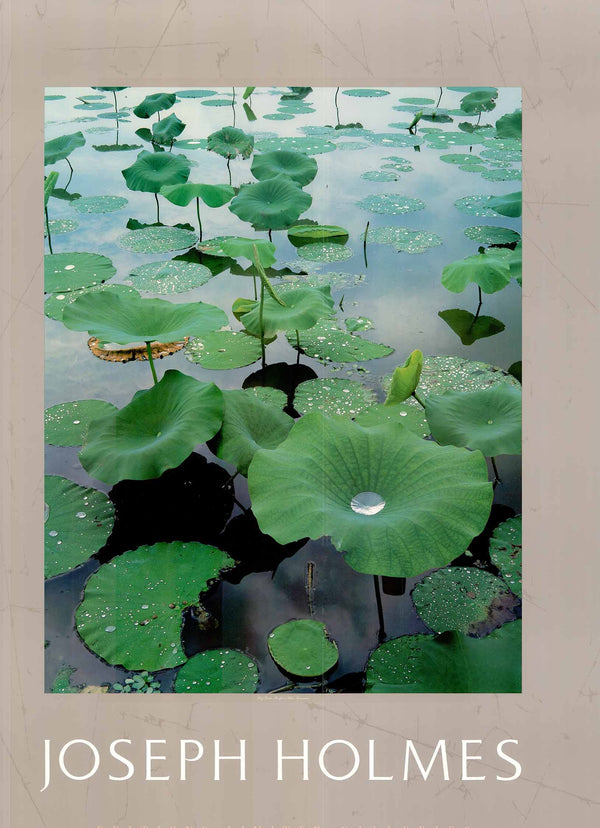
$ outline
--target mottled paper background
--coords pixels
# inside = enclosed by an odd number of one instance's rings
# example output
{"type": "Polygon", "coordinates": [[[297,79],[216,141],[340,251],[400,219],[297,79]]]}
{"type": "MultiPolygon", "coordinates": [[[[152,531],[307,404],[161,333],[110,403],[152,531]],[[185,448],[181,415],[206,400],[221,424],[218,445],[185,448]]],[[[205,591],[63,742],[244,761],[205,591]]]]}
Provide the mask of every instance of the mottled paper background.
{"type": "Polygon", "coordinates": [[[548,3],[537,0],[419,2],[335,0],[158,2],[133,0],[15,0],[1,5],[2,289],[2,524],[4,564],[2,575],[2,771],[5,776],[0,806],[6,828],[197,827],[285,826],[430,828],[589,827],[599,824],[597,751],[598,483],[598,274],[594,265],[598,233],[598,5],[592,2],[548,3]],[[524,501],[526,550],[524,692],[516,696],[466,696],[188,697],[43,695],[42,528],[42,365],[43,353],[41,196],[44,86],[102,84],[160,87],[308,84],[316,86],[494,85],[523,87],[525,285],[524,289],[525,457],[524,501]],[[226,750],[239,738],[249,739],[249,782],[232,782],[232,769],[222,782],[211,781],[211,766],[204,763],[193,783],[107,783],[103,773],[88,783],[59,779],[42,795],[42,739],[65,741],[80,736],[104,747],[113,738],[222,740],[226,750]],[[378,774],[396,773],[397,781],[367,783],[365,766],[349,783],[324,780],[313,767],[310,781],[275,782],[273,743],[280,736],[289,744],[310,737],[315,752],[329,739],[348,739],[362,749],[370,738],[378,740],[378,774]],[[404,738],[413,738],[424,750],[440,738],[449,740],[452,781],[401,781],[404,738]],[[457,751],[460,738],[483,739],[485,782],[461,783],[457,751]],[[514,783],[496,783],[496,741],[517,737],[524,775],[514,783]]]}

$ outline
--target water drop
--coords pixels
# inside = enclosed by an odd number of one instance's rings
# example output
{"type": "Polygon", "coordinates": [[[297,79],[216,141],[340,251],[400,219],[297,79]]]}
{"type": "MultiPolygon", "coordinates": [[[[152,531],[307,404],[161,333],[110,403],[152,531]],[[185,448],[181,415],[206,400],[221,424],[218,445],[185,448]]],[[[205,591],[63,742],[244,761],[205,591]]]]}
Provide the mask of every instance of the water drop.
{"type": "Polygon", "coordinates": [[[76,517],[80,519],[84,518],[86,517],[86,513],[82,511],[80,511],[76,513],[76,517]]]}
{"type": "Polygon", "coordinates": [[[374,492],[367,491],[358,493],[352,500],[350,504],[353,511],[359,514],[366,515],[374,515],[381,511],[385,506],[386,502],[380,495],[374,492]]]}
{"type": "Polygon", "coordinates": [[[50,529],[49,534],[52,537],[56,537],[58,534],[59,533],[55,530],[51,530],[50,529]]]}
{"type": "Polygon", "coordinates": [[[407,416],[407,412],[405,411],[401,411],[400,414],[401,417],[405,417],[407,416]]]}
{"type": "Polygon", "coordinates": [[[80,424],[81,421],[79,420],[73,420],[73,424],[80,424]]]}
{"type": "Polygon", "coordinates": [[[493,425],[493,420],[489,419],[488,419],[487,423],[491,425],[492,423],[493,425]]]}
{"type": "Polygon", "coordinates": [[[68,270],[72,270],[76,267],[73,265],[66,265],[64,269],[68,271],[68,270]]]}
{"type": "Polygon", "coordinates": [[[116,627],[111,625],[105,628],[105,632],[110,633],[114,632],[116,629],[116,627]]]}

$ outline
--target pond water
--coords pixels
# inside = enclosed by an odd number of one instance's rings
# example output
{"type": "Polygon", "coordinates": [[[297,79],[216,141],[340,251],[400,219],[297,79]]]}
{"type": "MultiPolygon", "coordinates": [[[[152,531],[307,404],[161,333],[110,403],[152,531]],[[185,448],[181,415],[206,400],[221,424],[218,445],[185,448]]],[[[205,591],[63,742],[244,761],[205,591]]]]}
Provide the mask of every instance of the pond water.
{"type": "MultiPolygon", "coordinates": [[[[297,352],[282,333],[266,348],[267,370],[260,373],[260,361],[243,368],[212,371],[188,360],[184,349],[154,362],[159,379],[172,368],[227,390],[275,382],[287,392],[299,381],[317,377],[361,383],[381,403],[385,398],[384,380],[417,348],[426,356],[447,355],[493,364],[504,371],[521,359],[521,288],[515,279],[498,293],[484,294],[480,314],[501,321],[496,334],[465,344],[439,313],[458,309],[477,314],[478,286],[470,283],[463,293],[452,293],[440,282],[445,265],[476,253],[483,242],[466,236],[467,227],[496,226],[520,232],[522,220],[471,208],[470,214],[455,207],[455,201],[471,196],[497,196],[520,190],[520,153],[493,136],[496,120],[520,108],[520,89],[500,88],[492,111],[457,115],[464,91],[443,90],[436,119],[420,119],[414,134],[407,129],[417,110],[436,111],[440,88],[392,88],[377,96],[362,96],[320,87],[286,101],[287,89],[257,89],[244,101],[240,89],[217,89],[203,97],[179,96],[171,110],[187,126],[168,152],[185,155],[192,163],[190,181],[214,184],[229,183],[226,158],[204,149],[203,139],[227,125],[255,136],[255,153],[278,148],[276,137],[311,139],[318,173],[303,189],[312,196],[312,206],[299,217],[347,229],[348,241],[322,251],[293,246],[285,230],[272,232],[278,267],[311,274],[337,274],[319,281],[331,284],[338,324],[358,325],[359,336],[395,349],[389,356],[355,363],[324,362],[297,352]],[[411,253],[381,241],[393,237],[414,245],[415,238],[397,234],[399,228],[422,232],[423,252],[411,253]],[[466,133],[458,124],[491,124],[491,129],[466,133]],[[444,155],[465,154],[461,164],[440,160],[444,155]],[[420,199],[423,208],[404,212],[416,203],[399,199],[420,199]]],[[[271,657],[266,644],[271,630],[290,619],[313,617],[324,624],[339,646],[339,661],[328,677],[331,689],[360,692],[366,660],[381,638],[372,576],[352,570],[327,538],[282,547],[260,532],[251,513],[246,479],[240,474],[228,485],[235,468],[218,459],[204,444],[185,463],[156,481],[124,481],[112,487],[88,476],[78,459],[79,448],[46,445],[46,472],[107,493],[116,505],[116,524],[106,547],[82,566],[46,581],[46,691],[50,691],[61,668],[73,667],[73,685],[98,685],[123,681],[130,672],[108,665],[87,649],[75,630],[75,612],[88,577],[111,557],[142,545],[171,540],[200,541],[224,549],[240,563],[206,594],[200,619],[185,611],[183,639],[187,655],[211,648],[235,648],[248,653],[259,666],[259,692],[269,692],[288,682],[271,657]]],[[[110,283],[129,285],[134,267],[183,255],[185,248],[163,253],[132,252],[119,244],[130,219],[148,225],[158,220],[153,193],[129,190],[121,172],[153,145],[135,134],[158,118],[141,119],[131,112],[147,95],[176,90],[131,88],[117,92],[120,119],[114,120],[113,93],[73,87],[47,90],[45,140],[82,131],[85,143],[66,159],[45,167],[59,173],[57,197],[50,197],[48,206],[53,254],[81,250],[109,257],[117,271],[110,283]],[[73,194],[115,197],[113,212],[95,212],[96,204],[67,199],[73,194]]],[[[149,364],[140,360],[119,364],[98,359],[87,347],[88,333],[68,329],[58,319],[46,318],[45,405],[96,398],[123,407],[136,391],[152,386],[149,364]]],[[[488,536],[500,522],[521,511],[521,459],[516,454],[496,457],[499,478],[488,528],[457,563],[494,570],[487,553],[488,536]]],[[[234,331],[242,327],[230,310],[237,297],[253,298],[253,280],[227,268],[201,286],[167,295],[140,289],[141,295],[182,303],[201,301],[223,308],[234,331]]],[[[416,612],[410,593],[418,578],[383,579],[381,600],[387,638],[429,631],[416,612]]],[[[225,206],[213,209],[200,204],[204,240],[227,235],[268,239],[267,232],[255,232],[225,206]]],[[[160,221],[165,225],[188,223],[197,229],[195,203],[180,208],[159,195],[160,221]]],[[[357,491],[351,505],[355,512],[374,515],[385,507],[378,492],[357,491]]],[[[252,181],[252,157],[229,163],[233,187],[252,181]]],[[[156,672],[163,692],[171,692],[174,670],[156,672]]],[[[272,284],[297,283],[290,274],[272,284]]],[[[306,508],[299,494],[296,510],[306,508]]]]}

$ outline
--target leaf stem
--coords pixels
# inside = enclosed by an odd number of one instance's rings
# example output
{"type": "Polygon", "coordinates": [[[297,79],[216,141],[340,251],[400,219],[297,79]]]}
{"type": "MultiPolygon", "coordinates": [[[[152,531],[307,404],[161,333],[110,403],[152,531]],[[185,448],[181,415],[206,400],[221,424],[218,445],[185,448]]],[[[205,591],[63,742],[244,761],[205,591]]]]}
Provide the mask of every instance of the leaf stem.
{"type": "Polygon", "coordinates": [[[494,471],[495,478],[497,483],[501,483],[501,478],[500,478],[495,460],[493,456],[489,459],[491,459],[491,463],[494,471]]]}
{"type": "Polygon", "coordinates": [[[423,408],[425,408],[425,404],[424,403],[417,394],[415,389],[415,391],[413,391],[412,395],[423,408]]]}
{"type": "Polygon", "coordinates": [[[367,253],[367,240],[368,232],[370,224],[370,221],[367,221],[364,233],[363,240],[363,255],[365,264],[365,268],[368,268],[367,253]]]}
{"type": "Polygon", "coordinates": [[[66,161],[70,169],[70,173],[69,178],[65,186],[65,190],[69,188],[68,187],[71,181],[74,171],[74,170],[68,158],[65,158],[66,161]]]}
{"type": "Polygon", "coordinates": [[[158,195],[155,191],[154,196],[156,201],[157,217],[157,223],[160,223],[160,217],[159,206],[158,195]]]}
{"type": "Polygon", "coordinates": [[[293,690],[298,686],[294,683],[290,683],[266,692],[269,694],[274,694],[288,691],[293,690]]]}
{"type": "Polygon", "coordinates": [[[259,328],[261,347],[261,354],[262,364],[263,370],[266,366],[264,337],[263,320],[264,296],[265,289],[264,283],[261,279],[260,305],[259,314],[259,328]]]}
{"type": "Polygon", "coordinates": [[[373,575],[379,623],[379,635],[378,633],[379,643],[383,643],[386,637],[384,620],[382,602],[379,580],[379,576],[373,575]]]}
{"type": "Polygon", "coordinates": [[[442,97],[443,91],[443,89],[441,85],[440,88],[440,93],[436,106],[436,111],[439,106],[442,97]]]}
{"type": "Polygon", "coordinates": [[[334,98],[334,103],[336,111],[337,123],[338,127],[340,124],[340,120],[338,104],[338,96],[340,87],[338,86],[335,93],[334,98]]]}
{"type": "Polygon", "coordinates": [[[229,156],[227,159],[227,167],[229,179],[229,184],[231,187],[232,181],[230,165],[230,162],[231,160],[229,156]]]}
{"type": "Polygon", "coordinates": [[[146,348],[153,379],[155,386],[158,382],[158,381],[153,359],[151,347],[151,342],[146,340],[146,348]]]}
{"type": "Polygon", "coordinates": [[[203,233],[201,221],[200,216],[199,201],[199,197],[196,197],[196,209],[199,228],[199,242],[201,242],[203,237],[203,233]]]}
{"type": "Polygon", "coordinates": [[[46,226],[48,242],[50,254],[53,254],[52,243],[51,238],[51,234],[49,226],[49,222],[47,206],[45,206],[44,210],[45,212],[46,226]]]}

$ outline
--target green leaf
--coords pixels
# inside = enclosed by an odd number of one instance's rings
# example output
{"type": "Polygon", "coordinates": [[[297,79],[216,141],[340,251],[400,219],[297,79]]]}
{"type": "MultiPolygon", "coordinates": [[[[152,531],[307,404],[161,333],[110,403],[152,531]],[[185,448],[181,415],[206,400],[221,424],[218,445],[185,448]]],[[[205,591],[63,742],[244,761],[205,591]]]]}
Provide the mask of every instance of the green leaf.
{"type": "Polygon", "coordinates": [[[522,210],[522,192],[520,191],[489,198],[488,205],[495,212],[508,217],[517,217],[521,216],[522,210]]]}
{"type": "Polygon", "coordinates": [[[511,280],[509,265],[496,258],[481,254],[477,254],[444,266],[442,277],[442,283],[446,289],[456,293],[462,292],[470,282],[478,285],[484,293],[491,294],[503,289],[511,280]]]}
{"type": "Polygon", "coordinates": [[[175,104],[176,98],[176,94],[162,93],[155,93],[145,97],[143,101],[134,108],[133,112],[137,117],[145,119],[149,118],[157,112],[169,109],[175,104]]]}
{"type": "Polygon", "coordinates": [[[59,175],[56,171],[52,171],[45,179],[44,184],[44,206],[46,207],[49,199],[52,193],[55,188],[59,175]]]}
{"type": "Polygon", "coordinates": [[[128,199],[118,196],[114,196],[107,195],[103,196],[88,196],[79,198],[73,202],[72,206],[80,213],[97,214],[101,214],[113,212],[121,209],[128,203],[128,199]]]}
{"type": "Polygon", "coordinates": [[[160,294],[169,294],[185,292],[205,284],[213,277],[213,273],[206,267],[197,263],[174,259],[169,261],[152,262],[138,266],[131,271],[128,283],[138,289],[160,294]]]}
{"type": "Polygon", "coordinates": [[[251,239],[240,237],[231,237],[225,239],[222,243],[221,248],[224,255],[236,259],[240,257],[245,257],[254,263],[255,255],[255,249],[258,256],[260,264],[264,267],[269,267],[274,264],[276,260],[274,244],[264,239],[251,239]]]}
{"type": "Polygon", "coordinates": [[[76,133],[65,135],[49,140],[44,143],[44,165],[53,164],[60,160],[66,159],[76,148],[84,146],[86,142],[82,132],[76,132],[76,133]]]}
{"type": "Polygon", "coordinates": [[[328,262],[334,262],[346,260],[350,258],[354,255],[354,251],[350,248],[346,248],[341,243],[314,243],[301,246],[298,251],[298,255],[300,259],[311,261],[328,262]]]}
{"type": "Polygon", "coordinates": [[[380,89],[372,88],[355,88],[343,90],[343,94],[353,97],[382,97],[390,94],[389,91],[380,89]]]}
{"type": "Polygon", "coordinates": [[[67,693],[69,694],[81,692],[81,687],[70,685],[70,677],[77,669],[66,665],[66,667],[60,669],[55,678],[51,691],[53,693],[67,693]]]}
{"type": "Polygon", "coordinates": [[[510,114],[506,114],[496,121],[496,133],[498,137],[502,139],[509,138],[521,138],[522,134],[522,110],[518,110],[510,114]]]}
{"type": "Polygon", "coordinates": [[[472,226],[465,229],[464,233],[468,238],[481,244],[507,244],[518,242],[521,237],[516,231],[506,228],[489,225],[472,226]]]}
{"type": "Polygon", "coordinates": [[[187,661],[181,641],[183,610],[188,606],[198,606],[199,595],[207,590],[224,569],[230,568],[234,563],[224,551],[200,543],[175,541],[140,547],[127,552],[104,565],[87,581],[83,600],[76,612],[77,631],[89,649],[109,664],[122,665],[125,669],[154,671],[175,667],[187,661]]]}
{"type": "Polygon", "coordinates": [[[215,306],[199,302],[175,304],[162,299],[143,299],[135,294],[129,295],[101,292],[84,294],[65,309],[63,315],[63,323],[70,329],[88,332],[92,336],[97,336],[103,341],[125,345],[134,342],[172,342],[227,325],[227,318],[224,312],[215,306]]]}
{"type": "Polygon", "coordinates": [[[65,253],[48,254],[44,255],[44,289],[46,293],[66,292],[97,285],[111,278],[116,273],[116,269],[108,258],[99,254],[84,252],[69,252],[65,253]]]}
{"type": "Polygon", "coordinates": [[[136,229],[126,233],[117,240],[120,246],[133,252],[148,253],[159,253],[190,248],[197,242],[197,233],[179,227],[157,226],[148,226],[140,229],[136,229]]]}
{"type": "Polygon", "coordinates": [[[460,106],[461,110],[468,114],[477,114],[486,111],[490,111],[495,108],[498,90],[494,88],[489,89],[472,91],[461,99],[460,106]]]}
{"type": "Polygon", "coordinates": [[[429,436],[430,432],[423,410],[419,407],[409,405],[402,403],[391,405],[376,403],[355,417],[356,422],[363,426],[375,426],[390,422],[399,424],[421,437],[429,436]]]}
{"type": "MultiPolygon", "coordinates": [[[[264,336],[270,338],[276,335],[279,331],[294,330],[305,330],[312,327],[321,317],[330,315],[333,308],[333,303],[329,286],[319,288],[303,287],[287,289],[280,292],[280,297],[286,304],[282,305],[270,296],[265,296],[262,317],[262,327],[264,336]]],[[[260,301],[244,300],[247,310],[238,317],[246,329],[255,336],[260,336],[260,301]]]]}
{"type": "Polygon", "coordinates": [[[168,185],[161,187],[160,193],[172,203],[182,207],[187,206],[196,198],[200,198],[208,207],[217,208],[229,202],[235,193],[234,188],[227,185],[195,184],[191,182],[182,184],[168,185]]]}
{"type": "Polygon", "coordinates": [[[186,124],[179,119],[174,112],[160,121],[152,125],[152,139],[154,143],[168,145],[184,131],[186,124]]]}
{"type": "Polygon", "coordinates": [[[493,494],[483,454],[438,445],[421,439],[397,423],[365,428],[343,417],[325,417],[319,413],[308,413],[295,423],[287,439],[274,450],[257,452],[250,466],[248,480],[253,509],[261,530],[283,544],[305,537],[316,539],[328,535],[336,549],[344,552],[346,562],[355,570],[369,574],[410,577],[433,567],[443,566],[465,551],[471,540],[483,530],[490,512],[493,494]],[[374,512],[360,507],[361,494],[375,493],[384,504],[374,512]]]}
{"type": "Polygon", "coordinates": [[[250,463],[258,449],[273,449],[283,441],[289,432],[294,422],[290,416],[242,390],[223,391],[224,410],[223,423],[220,431],[211,442],[210,448],[216,456],[235,466],[238,472],[246,477],[250,463]]]}
{"type": "Polygon", "coordinates": [[[216,95],[216,92],[213,90],[197,89],[187,89],[181,90],[175,93],[178,98],[203,98],[210,97],[216,95]]]}
{"type": "Polygon", "coordinates": [[[403,366],[396,367],[392,376],[391,386],[385,401],[385,405],[395,405],[403,402],[411,396],[418,386],[423,366],[423,355],[421,351],[417,349],[410,354],[403,366]]]}
{"type": "Polygon", "coordinates": [[[243,130],[228,126],[209,135],[207,141],[207,149],[214,152],[227,159],[232,159],[237,157],[238,155],[245,159],[249,158],[254,149],[254,137],[243,132],[243,130]]]}
{"type": "Polygon", "coordinates": [[[146,480],[159,477],[165,470],[178,467],[191,453],[195,446],[213,437],[221,426],[223,409],[222,393],[213,383],[201,382],[178,371],[168,370],[157,384],[148,390],[138,391],[127,406],[90,424],[85,445],[79,456],[82,465],[91,476],[106,483],[113,484],[125,479],[146,480]]]}
{"type": "Polygon", "coordinates": [[[163,152],[148,152],[144,150],[138,154],[135,164],[121,171],[127,185],[130,190],[155,193],[159,193],[162,186],[180,184],[186,182],[190,171],[190,163],[186,156],[163,152]]]}
{"type": "Polygon", "coordinates": [[[310,206],[312,202],[311,196],[299,188],[286,175],[280,175],[254,184],[243,185],[238,194],[230,203],[229,208],[234,214],[244,221],[250,222],[256,230],[274,230],[285,229],[296,223],[301,213],[305,212],[310,206]]]}
{"type": "MultiPolygon", "coordinates": [[[[520,384],[511,376],[500,368],[486,363],[473,361],[461,357],[441,356],[425,356],[423,364],[423,368],[420,381],[420,394],[442,394],[448,391],[472,391],[492,386],[498,383],[505,383],[520,389],[520,384]]],[[[388,391],[391,384],[391,377],[383,379],[384,390],[388,391]]],[[[418,405],[415,400],[414,405],[418,405]]]]}
{"type": "Polygon", "coordinates": [[[275,136],[259,140],[256,145],[256,149],[262,152],[267,152],[273,150],[289,150],[302,152],[308,155],[314,155],[334,151],[336,148],[336,144],[318,137],[298,137],[296,136],[284,137],[275,136]]]}
{"type": "Polygon", "coordinates": [[[126,294],[134,294],[139,295],[133,288],[122,284],[118,284],[108,283],[62,293],[54,293],[48,296],[43,306],[45,315],[50,318],[61,321],[65,307],[73,302],[80,296],[90,292],[101,292],[105,291],[126,294]]]}
{"type": "Polygon", "coordinates": [[[187,359],[207,369],[221,370],[244,367],[257,361],[261,356],[261,347],[258,339],[241,331],[225,331],[208,332],[196,337],[185,346],[185,351],[187,359]]]}
{"type": "MultiPolygon", "coordinates": [[[[336,319],[325,318],[320,320],[307,331],[302,331],[299,338],[301,350],[309,356],[325,362],[361,362],[387,356],[393,352],[393,348],[386,345],[372,342],[357,335],[353,335],[339,328],[336,319]]],[[[285,334],[292,348],[297,346],[295,330],[290,330],[285,334]]]]}
{"type": "Polygon", "coordinates": [[[484,454],[491,457],[502,454],[521,454],[521,390],[502,383],[486,389],[468,392],[447,392],[441,396],[431,395],[425,399],[426,416],[434,439],[442,445],[464,446],[474,450],[478,449],[484,454]]]}
{"type": "Polygon", "coordinates": [[[416,635],[397,638],[382,645],[373,652],[367,665],[366,693],[521,693],[521,621],[513,621],[482,639],[471,638],[458,632],[448,632],[435,636],[416,635]]]}
{"type": "Polygon", "coordinates": [[[276,151],[255,155],[251,167],[251,171],[255,178],[259,180],[269,179],[282,174],[286,175],[298,186],[303,187],[310,183],[316,176],[318,168],[317,162],[313,158],[302,153],[286,150],[276,150],[276,151]]]}
{"type": "Polygon", "coordinates": [[[312,411],[318,411],[328,415],[335,414],[353,417],[371,407],[376,400],[373,391],[365,387],[359,382],[353,380],[337,378],[319,378],[302,382],[298,385],[295,393],[294,404],[297,411],[302,414],[312,411]]]}
{"type": "Polygon", "coordinates": [[[509,248],[488,248],[485,256],[492,257],[503,264],[508,265],[511,277],[515,278],[521,285],[522,271],[522,242],[519,241],[513,250],[509,248]]]}
{"type": "Polygon", "coordinates": [[[71,570],[81,565],[104,546],[112,530],[115,518],[114,507],[106,495],[96,490],[79,486],[71,481],[59,476],[46,475],[45,480],[44,494],[46,509],[44,532],[44,568],[45,578],[50,578],[71,570]]]}
{"type": "Polygon", "coordinates": [[[316,678],[325,674],[337,663],[339,655],[337,644],[328,635],[325,625],[312,619],[289,621],[276,627],[269,635],[267,641],[270,654],[277,665],[289,674],[303,678],[316,678]]]}
{"type": "Polygon", "coordinates": [[[243,93],[242,98],[243,100],[247,100],[252,94],[256,88],[257,87],[251,86],[247,86],[249,87],[246,87],[243,93]]]}
{"type": "Polygon", "coordinates": [[[179,693],[252,693],[256,692],[259,676],[256,662],[245,653],[234,649],[216,649],[200,652],[194,656],[181,667],[177,674],[174,685],[174,692],[179,693]]]}
{"type": "Polygon", "coordinates": [[[82,445],[89,426],[90,422],[111,412],[116,411],[116,407],[111,403],[95,399],[88,399],[57,404],[45,410],[44,421],[44,435],[46,443],[57,446],[78,446],[82,445]]]}
{"type": "Polygon", "coordinates": [[[490,558],[499,571],[513,593],[519,597],[522,597],[522,519],[520,515],[502,522],[495,530],[490,540],[490,558]]]}
{"type": "Polygon", "coordinates": [[[470,346],[480,339],[493,336],[505,330],[505,325],[499,320],[489,316],[476,316],[467,310],[457,309],[448,309],[450,310],[440,311],[438,315],[459,337],[463,345],[470,346]]]}
{"type": "Polygon", "coordinates": [[[385,194],[368,196],[355,203],[361,209],[382,214],[404,214],[425,209],[425,204],[421,199],[405,197],[395,193],[387,193],[385,194]]]}

